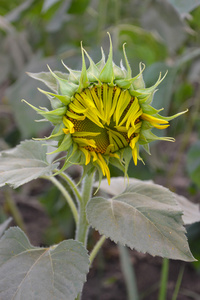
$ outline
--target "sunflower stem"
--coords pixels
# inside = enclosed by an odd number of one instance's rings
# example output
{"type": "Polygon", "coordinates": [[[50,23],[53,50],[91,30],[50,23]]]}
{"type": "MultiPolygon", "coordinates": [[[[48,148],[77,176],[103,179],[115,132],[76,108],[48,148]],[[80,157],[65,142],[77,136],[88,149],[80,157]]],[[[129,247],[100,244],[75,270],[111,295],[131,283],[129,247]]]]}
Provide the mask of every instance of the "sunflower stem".
{"type": "MultiPolygon", "coordinates": [[[[83,243],[87,250],[87,246],[88,236],[89,226],[86,215],[86,206],[91,197],[93,184],[94,176],[95,172],[94,171],[91,173],[86,175],[83,181],[82,192],[82,196],[81,200],[79,204],[79,220],[76,232],[76,240],[83,243]]],[[[80,300],[82,295],[81,293],[77,296],[76,300],[80,300]]]]}
{"type": "Polygon", "coordinates": [[[88,173],[85,177],[83,181],[82,194],[82,198],[79,204],[79,220],[76,232],[76,240],[83,243],[83,245],[87,248],[88,231],[89,227],[89,226],[86,215],[86,206],[91,197],[93,181],[94,177],[94,172],[92,172],[92,173],[88,175],[88,173]]]}

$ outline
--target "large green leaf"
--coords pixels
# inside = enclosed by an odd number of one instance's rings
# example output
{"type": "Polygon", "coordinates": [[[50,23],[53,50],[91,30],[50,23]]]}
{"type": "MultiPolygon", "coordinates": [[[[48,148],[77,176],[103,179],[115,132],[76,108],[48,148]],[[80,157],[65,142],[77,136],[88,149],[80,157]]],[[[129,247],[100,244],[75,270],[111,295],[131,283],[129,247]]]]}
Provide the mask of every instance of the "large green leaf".
{"type": "Polygon", "coordinates": [[[86,249],[79,242],[72,240],[64,241],[57,245],[49,248],[41,248],[32,246],[24,233],[19,228],[13,227],[6,231],[5,235],[0,239],[0,299],[9,300],[25,300],[29,299],[36,300],[40,299],[45,300],[74,300],[79,292],[82,290],[82,286],[86,279],[86,275],[89,269],[89,261],[86,249]]]}
{"type": "Polygon", "coordinates": [[[200,222],[200,206],[199,204],[191,203],[193,202],[186,200],[188,199],[183,196],[180,196],[175,194],[176,200],[178,203],[183,212],[183,214],[182,218],[185,225],[190,225],[197,222],[200,222]]]}
{"type": "MultiPolygon", "coordinates": [[[[174,197],[182,212],[183,213],[182,218],[185,225],[189,225],[198,222],[200,222],[200,214],[199,205],[194,203],[193,203],[184,197],[173,193],[173,197],[174,197]]],[[[127,183],[124,177],[115,177],[117,178],[112,178],[110,186],[105,178],[101,182],[101,191],[103,191],[107,194],[112,196],[116,196],[120,194],[126,189],[127,183]]],[[[142,181],[137,179],[132,178],[128,178],[128,182],[131,186],[136,185],[143,185],[143,183],[148,184],[155,186],[155,184],[150,180],[146,181],[142,181]]],[[[99,182],[95,183],[95,187],[98,187],[99,182]]]]}
{"type": "Polygon", "coordinates": [[[142,14],[141,21],[144,27],[148,30],[150,30],[158,33],[163,42],[168,46],[169,51],[173,53],[182,45],[186,38],[185,25],[179,14],[175,8],[171,4],[166,1],[154,1],[150,0],[146,11],[142,14]]]}
{"type": "Polygon", "coordinates": [[[58,166],[58,163],[54,163],[48,162],[46,155],[47,151],[47,145],[44,145],[44,142],[40,141],[27,140],[23,142],[19,145],[11,150],[5,151],[0,152],[0,186],[5,186],[3,185],[8,184],[14,188],[16,188],[32,180],[45,175],[50,175],[52,170],[58,166]]]}
{"type": "Polygon", "coordinates": [[[127,43],[126,51],[134,73],[136,76],[136,71],[135,66],[137,66],[139,62],[143,61],[146,65],[150,65],[156,61],[161,61],[165,59],[167,55],[167,50],[165,46],[162,42],[158,37],[158,36],[149,31],[137,26],[128,24],[118,24],[117,29],[119,33],[120,44],[127,43]]]}
{"type": "Polygon", "coordinates": [[[89,223],[102,234],[112,239],[113,241],[121,243],[142,252],[147,252],[151,254],[174,259],[178,259],[188,261],[193,261],[194,259],[190,251],[185,234],[185,230],[183,226],[182,216],[182,212],[175,200],[175,195],[165,188],[156,184],[144,183],[139,181],[134,184],[130,184],[123,193],[110,199],[106,199],[102,197],[96,197],[91,199],[87,207],[87,215],[89,223]]]}
{"type": "Polygon", "coordinates": [[[90,0],[72,0],[71,3],[71,4],[68,10],[68,13],[73,14],[83,14],[88,6],[90,2],[90,0]]]}

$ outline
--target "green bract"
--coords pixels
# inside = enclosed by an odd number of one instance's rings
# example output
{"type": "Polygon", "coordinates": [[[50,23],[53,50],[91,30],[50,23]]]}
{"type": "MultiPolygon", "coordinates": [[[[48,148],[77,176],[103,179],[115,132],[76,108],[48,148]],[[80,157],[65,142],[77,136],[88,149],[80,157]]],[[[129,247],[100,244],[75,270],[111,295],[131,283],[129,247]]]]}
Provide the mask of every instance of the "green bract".
{"type": "Polygon", "coordinates": [[[145,66],[141,63],[139,67],[140,71],[138,75],[133,78],[125,50],[125,46],[123,46],[124,58],[126,69],[121,62],[121,67],[114,64],[113,59],[112,41],[109,34],[110,42],[110,49],[107,61],[105,61],[105,56],[102,49],[102,58],[96,65],[85,50],[81,44],[82,58],[82,71],[76,71],[72,70],[63,63],[69,73],[65,74],[58,72],[53,72],[50,68],[48,73],[43,72],[34,74],[29,73],[30,76],[45,83],[53,92],[39,90],[49,98],[53,109],[50,111],[45,108],[37,108],[29,104],[35,110],[55,126],[52,133],[47,139],[53,139],[58,142],[56,152],[66,151],[67,152],[63,169],[73,164],[79,164],[84,166],[84,174],[94,168],[98,168],[100,179],[104,174],[110,183],[110,177],[109,162],[122,170],[126,175],[131,156],[136,166],[139,157],[139,145],[143,146],[145,150],[149,153],[149,142],[156,140],[163,140],[172,141],[175,139],[168,137],[158,137],[151,132],[152,127],[163,129],[169,126],[168,121],[178,116],[183,113],[179,113],[171,117],[163,117],[158,114],[160,110],[157,110],[150,105],[152,101],[154,93],[158,85],[165,78],[160,75],[156,83],[151,88],[145,88],[145,84],[142,76],[145,66]],[[86,68],[85,57],[86,55],[90,63],[88,69],[86,68]]]}

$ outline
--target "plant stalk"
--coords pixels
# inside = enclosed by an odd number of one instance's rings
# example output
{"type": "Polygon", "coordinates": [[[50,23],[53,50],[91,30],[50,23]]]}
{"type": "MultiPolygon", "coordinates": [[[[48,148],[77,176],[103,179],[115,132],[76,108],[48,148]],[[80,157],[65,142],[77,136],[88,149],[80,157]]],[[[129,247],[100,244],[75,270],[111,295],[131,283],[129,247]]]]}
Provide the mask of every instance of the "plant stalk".
{"type": "Polygon", "coordinates": [[[124,276],[127,292],[127,299],[130,300],[139,300],[138,292],[137,288],[137,284],[135,274],[133,265],[132,265],[130,256],[127,248],[124,246],[120,244],[119,243],[118,247],[120,255],[121,266],[124,276]]]}
{"type": "MultiPolygon", "coordinates": [[[[83,181],[82,192],[82,196],[81,200],[79,204],[79,220],[76,231],[76,240],[82,243],[85,247],[87,250],[87,246],[88,236],[89,226],[86,215],[86,206],[88,202],[90,199],[92,191],[94,175],[96,173],[94,172],[91,173],[86,175],[83,181]]],[[[76,300],[80,300],[81,298],[82,293],[79,293],[79,294],[76,299],[76,300]]]]}
{"type": "Polygon", "coordinates": [[[21,214],[20,211],[17,206],[11,195],[10,191],[7,189],[4,194],[5,196],[6,204],[14,220],[19,227],[27,234],[26,227],[21,214]]]}
{"type": "Polygon", "coordinates": [[[62,184],[54,177],[46,176],[42,176],[42,178],[50,180],[56,187],[60,190],[69,206],[70,206],[74,219],[76,223],[77,225],[78,223],[78,212],[73,200],[72,199],[70,195],[62,184]]]}
{"type": "Polygon", "coordinates": [[[89,226],[86,215],[86,206],[91,196],[93,183],[94,173],[93,171],[91,174],[85,176],[84,181],[83,179],[82,195],[81,202],[80,200],[79,207],[79,220],[76,232],[76,240],[83,243],[83,245],[87,248],[88,231],[89,227],[89,226]]]}
{"type": "MultiPolygon", "coordinates": [[[[71,189],[75,195],[79,203],[81,200],[81,196],[79,191],[76,185],[72,179],[65,173],[64,172],[60,172],[58,175],[64,179],[68,184],[71,189]]],[[[55,171],[58,172],[58,170],[55,171]]]]}
{"type": "Polygon", "coordinates": [[[96,244],[90,254],[90,266],[91,266],[93,261],[100,249],[104,243],[106,239],[106,238],[104,235],[102,236],[101,237],[96,244]]]}
{"type": "Polygon", "coordinates": [[[163,262],[162,267],[161,275],[160,288],[158,300],[164,300],[166,299],[167,289],[168,274],[169,268],[169,260],[167,258],[163,258],[163,262]]]}
{"type": "Polygon", "coordinates": [[[182,281],[184,270],[184,266],[182,266],[179,272],[178,278],[176,284],[172,298],[172,300],[176,300],[177,299],[180,288],[182,281]]]}

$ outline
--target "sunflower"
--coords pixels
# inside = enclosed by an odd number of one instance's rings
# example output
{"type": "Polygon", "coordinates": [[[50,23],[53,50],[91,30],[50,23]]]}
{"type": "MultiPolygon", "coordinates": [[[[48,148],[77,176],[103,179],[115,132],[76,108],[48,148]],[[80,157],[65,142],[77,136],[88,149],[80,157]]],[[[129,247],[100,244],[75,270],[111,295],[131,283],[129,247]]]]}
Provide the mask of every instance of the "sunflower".
{"type": "Polygon", "coordinates": [[[52,107],[51,112],[45,108],[39,109],[29,104],[33,108],[47,120],[54,124],[54,128],[52,134],[47,139],[53,139],[57,141],[57,147],[54,153],[66,151],[65,161],[62,171],[73,164],[78,164],[83,165],[84,169],[83,175],[91,171],[95,168],[99,171],[99,177],[106,176],[110,184],[110,175],[109,164],[113,164],[122,170],[126,174],[131,157],[137,166],[137,161],[142,159],[139,154],[139,144],[149,153],[149,142],[156,140],[161,140],[174,141],[174,139],[169,137],[158,137],[151,132],[151,128],[166,129],[169,125],[169,121],[183,113],[183,112],[170,117],[166,117],[159,115],[160,110],[155,109],[150,105],[152,101],[154,93],[157,87],[164,78],[160,74],[156,83],[151,88],[145,88],[145,84],[142,76],[145,66],[141,63],[139,67],[140,70],[138,75],[133,78],[129,63],[125,51],[125,45],[123,45],[123,49],[125,68],[121,62],[120,68],[113,61],[113,51],[111,38],[109,34],[110,44],[110,49],[107,61],[105,61],[105,56],[102,49],[102,58],[96,65],[81,44],[82,60],[82,71],[75,71],[69,68],[63,63],[69,73],[53,72],[49,67],[49,72],[35,73],[29,73],[30,76],[45,83],[53,92],[49,92],[39,89],[43,93],[50,99],[52,107]],[[85,57],[86,55],[90,63],[88,69],[86,68],[85,57]]]}

